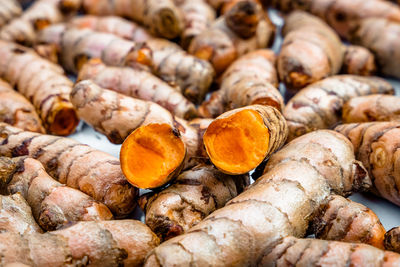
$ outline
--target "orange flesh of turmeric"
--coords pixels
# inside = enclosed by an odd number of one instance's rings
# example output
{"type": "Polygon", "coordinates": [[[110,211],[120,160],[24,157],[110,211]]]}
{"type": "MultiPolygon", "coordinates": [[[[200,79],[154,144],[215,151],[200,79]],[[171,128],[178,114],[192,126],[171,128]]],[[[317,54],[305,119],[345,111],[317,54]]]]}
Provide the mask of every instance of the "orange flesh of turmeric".
{"type": "Polygon", "coordinates": [[[246,173],[258,166],[263,161],[265,156],[268,151],[269,141],[269,129],[266,127],[260,114],[253,110],[243,110],[232,115],[226,118],[218,119],[211,123],[203,137],[207,152],[211,160],[216,167],[222,171],[231,174],[241,174],[246,173]]]}
{"type": "Polygon", "coordinates": [[[173,131],[172,127],[167,124],[150,124],[139,128],[130,134],[123,143],[120,156],[122,170],[129,182],[136,187],[144,189],[155,188],[159,187],[167,183],[172,179],[171,174],[182,165],[185,155],[185,147],[183,141],[173,131]]]}

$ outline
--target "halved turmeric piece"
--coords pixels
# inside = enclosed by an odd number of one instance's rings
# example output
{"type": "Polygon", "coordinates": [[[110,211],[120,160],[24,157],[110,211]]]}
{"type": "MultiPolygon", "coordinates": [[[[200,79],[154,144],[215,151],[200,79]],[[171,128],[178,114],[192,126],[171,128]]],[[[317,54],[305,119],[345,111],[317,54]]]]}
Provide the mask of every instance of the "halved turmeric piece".
{"type": "Polygon", "coordinates": [[[282,145],[286,139],[288,130],[283,116],[273,107],[257,105],[253,105],[247,107],[230,111],[223,114],[211,123],[205,133],[203,138],[207,153],[215,166],[223,172],[230,174],[243,174],[248,172],[256,167],[270,154],[282,145]]]}
{"type": "Polygon", "coordinates": [[[151,124],[140,127],[131,133],[125,140],[122,146],[120,154],[121,167],[123,172],[130,183],[139,188],[146,189],[159,187],[167,183],[175,177],[182,169],[186,153],[186,147],[180,136],[179,132],[170,125],[165,123],[163,124],[151,124]]]}

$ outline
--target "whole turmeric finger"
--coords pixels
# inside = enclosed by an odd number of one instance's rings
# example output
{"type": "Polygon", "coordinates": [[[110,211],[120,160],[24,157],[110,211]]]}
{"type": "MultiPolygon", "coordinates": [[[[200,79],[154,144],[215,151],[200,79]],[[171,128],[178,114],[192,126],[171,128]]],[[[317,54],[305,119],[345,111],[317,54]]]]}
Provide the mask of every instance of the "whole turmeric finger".
{"type": "MultiPolygon", "coordinates": [[[[193,265],[232,266],[256,266],[266,254],[279,244],[282,239],[289,236],[303,237],[306,233],[310,222],[314,217],[319,207],[330,196],[332,191],[336,192],[357,191],[371,185],[367,172],[354,158],[354,153],[351,143],[343,136],[333,131],[325,130],[314,131],[312,137],[299,137],[300,141],[307,143],[311,140],[319,141],[319,133],[324,134],[320,144],[312,153],[304,154],[302,159],[288,159],[273,167],[242,193],[228,202],[224,207],[213,212],[203,220],[183,234],[166,241],[149,253],[144,266],[164,266],[168,265],[187,266],[193,265]],[[331,177],[323,171],[329,161],[339,169],[349,170],[343,178],[348,181],[326,182],[331,177]],[[313,158],[320,153],[326,153],[325,162],[321,164],[313,164],[313,158]],[[350,159],[338,162],[334,160],[340,157],[350,159]],[[353,181],[352,185],[347,187],[353,181]]],[[[283,159],[285,152],[285,147],[272,155],[271,159],[279,153],[283,159]]],[[[286,148],[293,146],[289,143],[286,148]]]]}
{"type": "Polygon", "coordinates": [[[382,79],[374,77],[366,77],[347,75],[340,75],[331,77],[310,85],[299,92],[288,102],[283,111],[283,114],[288,123],[289,131],[289,140],[317,129],[325,129],[334,127],[341,119],[341,112],[344,103],[354,97],[372,94],[394,94],[393,88],[389,83],[382,79]]]}
{"type": "Polygon", "coordinates": [[[90,58],[100,58],[106,64],[114,66],[119,66],[123,65],[136,66],[136,64],[150,65],[152,60],[149,49],[140,44],[125,40],[112,34],[97,32],[87,29],[67,28],[66,24],[57,24],[46,28],[39,33],[38,39],[40,43],[51,44],[55,44],[59,48],[60,56],[60,61],[64,68],[69,71],[77,74],[79,70],[90,58]]]}
{"type": "Polygon", "coordinates": [[[351,35],[353,30],[354,24],[365,18],[384,18],[395,21],[400,22],[400,8],[395,4],[389,1],[371,0],[355,0],[351,1],[343,0],[328,0],[324,1],[314,0],[295,0],[291,1],[279,0],[264,0],[265,4],[271,6],[275,7],[285,12],[287,12],[298,9],[311,13],[325,20],[342,37],[348,39],[351,35]]]}
{"type": "Polygon", "coordinates": [[[282,146],[286,140],[288,132],[286,122],[282,115],[275,108],[268,106],[252,105],[246,107],[233,110],[224,113],[215,119],[209,126],[203,136],[204,145],[212,163],[220,170],[225,173],[236,175],[247,173],[259,165],[270,155],[282,146]]]}
{"type": "Polygon", "coordinates": [[[398,266],[400,263],[400,255],[392,252],[386,251],[364,244],[349,243],[333,241],[327,241],[316,239],[300,239],[293,237],[286,237],[279,242],[274,248],[265,255],[259,263],[260,266],[319,266],[323,267],[334,266],[369,266],[373,267],[384,266],[398,266]]]}
{"type": "Polygon", "coordinates": [[[284,39],[281,50],[277,60],[277,67],[280,79],[291,89],[297,90],[317,81],[336,74],[340,71],[343,60],[343,48],[339,36],[327,24],[317,17],[302,11],[295,11],[288,15],[283,31],[284,39]]]}
{"type": "Polygon", "coordinates": [[[381,122],[361,123],[345,124],[337,126],[335,130],[347,136],[353,144],[357,158],[362,162],[369,172],[374,185],[374,192],[399,206],[400,204],[400,178],[399,174],[400,152],[398,148],[400,143],[399,135],[400,131],[399,129],[400,123],[395,122],[381,122]]]}
{"type": "MultiPolygon", "coordinates": [[[[7,232],[19,234],[41,233],[43,232],[37,224],[32,214],[30,207],[24,198],[18,193],[8,196],[0,195],[0,228],[3,232],[7,232]]],[[[0,170],[3,172],[3,165],[0,170]]]]}
{"type": "MultiPolygon", "coordinates": [[[[374,52],[379,72],[385,75],[400,78],[400,39],[398,38],[400,35],[400,19],[394,21],[390,19],[378,18],[368,18],[370,19],[365,19],[358,23],[350,38],[352,42],[363,46],[374,52]]],[[[396,7],[398,13],[400,18],[400,7],[396,7]]],[[[388,1],[377,1],[381,3],[385,3],[388,1]]]]}
{"type": "Polygon", "coordinates": [[[1,6],[0,7],[0,28],[7,24],[7,22],[8,22],[14,18],[19,16],[22,12],[22,9],[18,1],[16,0],[7,0],[3,1],[1,6]]]}
{"type": "Polygon", "coordinates": [[[139,221],[133,220],[117,220],[115,221],[80,222],[59,230],[42,234],[31,234],[21,235],[8,232],[4,232],[0,233],[0,252],[5,255],[0,262],[4,265],[17,261],[32,266],[55,266],[59,267],[68,265],[77,266],[87,265],[100,266],[141,266],[145,259],[147,253],[152,249],[159,244],[159,240],[155,234],[145,225],[139,221]]]}
{"type": "Polygon", "coordinates": [[[171,87],[166,83],[146,71],[134,69],[127,67],[117,67],[107,66],[97,59],[93,59],[83,66],[79,72],[78,81],[83,80],[91,80],[101,87],[106,88],[131,97],[154,102],[165,108],[173,114],[184,119],[188,119],[196,116],[197,112],[194,104],[189,101],[179,92],[174,88],[171,87]]]}
{"type": "Polygon", "coordinates": [[[130,18],[148,27],[154,34],[168,39],[172,39],[179,36],[183,29],[183,17],[180,9],[175,4],[173,0],[140,0],[136,1],[124,0],[117,0],[111,2],[107,0],[83,0],[83,7],[87,13],[95,15],[115,15],[130,18]]]}
{"type": "Polygon", "coordinates": [[[13,90],[13,89],[9,84],[4,81],[0,79],[0,121],[4,122],[24,130],[35,132],[44,133],[44,129],[41,121],[35,110],[35,109],[29,101],[21,95],[13,90]]]}
{"type": "Polygon", "coordinates": [[[381,249],[385,249],[383,243],[385,234],[385,230],[376,214],[371,210],[363,205],[337,195],[332,195],[328,200],[328,202],[322,205],[318,214],[314,219],[311,226],[315,235],[319,239],[332,240],[357,243],[363,243],[371,245],[381,249]]]}
{"type": "Polygon", "coordinates": [[[237,108],[254,104],[267,105],[272,106],[281,111],[284,106],[283,97],[277,89],[278,83],[277,73],[274,66],[275,62],[275,54],[270,50],[263,49],[261,50],[256,50],[245,55],[234,61],[224,73],[221,78],[221,84],[220,89],[213,93],[208,101],[203,102],[199,109],[199,113],[205,117],[215,117],[226,111],[237,108]]]}
{"type": "Polygon", "coordinates": [[[394,227],[385,234],[384,245],[386,250],[394,251],[395,252],[400,253],[400,227],[394,227]]]}
{"type": "Polygon", "coordinates": [[[265,48],[268,44],[274,32],[274,26],[264,14],[260,5],[255,2],[250,1],[240,1],[229,11],[214,22],[211,27],[204,31],[193,39],[188,49],[189,52],[197,57],[211,62],[217,74],[221,73],[238,57],[250,51],[260,48],[265,48]]]}
{"type": "Polygon", "coordinates": [[[113,216],[109,209],[103,204],[96,201],[87,195],[77,190],[63,185],[49,176],[40,162],[34,159],[25,157],[18,157],[14,158],[0,157],[0,168],[6,170],[0,177],[0,188],[2,193],[11,194],[20,193],[27,201],[32,209],[33,216],[41,227],[47,231],[55,230],[71,222],[82,221],[110,220],[113,216]]]}
{"type": "Polygon", "coordinates": [[[353,98],[346,102],[343,107],[343,112],[342,117],[344,123],[365,122],[378,121],[394,121],[400,119],[400,98],[396,96],[377,94],[373,95],[363,96],[353,98]]]}
{"type": "Polygon", "coordinates": [[[199,165],[189,170],[181,173],[171,185],[162,191],[155,193],[147,193],[140,198],[139,202],[145,213],[145,222],[161,239],[165,240],[183,233],[198,223],[215,210],[222,207],[231,199],[243,191],[245,186],[249,185],[249,179],[248,175],[234,176],[223,174],[214,167],[209,165],[199,165]]]}
{"type": "Polygon", "coordinates": [[[376,73],[377,69],[375,62],[375,58],[373,54],[367,49],[361,46],[353,45],[345,46],[345,51],[343,61],[342,69],[341,73],[364,76],[370,76],[376,73]]]}
{"type": "Polygon", "coordinates": [[[87,194],[97,201],[105,204],[113,213],[117,217],[122,217],[128,215],[135,207],[135,198],[138,192],[135,188],[131,187],[125,178],[121,170],[119,161],[110,155],[68,138],[46,135],[23,131],[3,123],[0,123],[0,155],[10,157],[25,156],[29,156],[41,162],[45,168],[47,173],[61,183],[73,188],[75,188],[87,194]]]}
{"type": "Polygon", "coordinates": [[[79,122],[78,118],[69,97],[73,84],[71,80],[66,77],[62,68],[38,56],[34,51],[18,45],[2,41],[0,41],[0,55],[4,63],[0,65],[0,77],[9,82],[12,87],[14,87],[33,104],[42,121],[44,126],[49,133],[57,135],[69,135],[74,131],[79,122]]]}

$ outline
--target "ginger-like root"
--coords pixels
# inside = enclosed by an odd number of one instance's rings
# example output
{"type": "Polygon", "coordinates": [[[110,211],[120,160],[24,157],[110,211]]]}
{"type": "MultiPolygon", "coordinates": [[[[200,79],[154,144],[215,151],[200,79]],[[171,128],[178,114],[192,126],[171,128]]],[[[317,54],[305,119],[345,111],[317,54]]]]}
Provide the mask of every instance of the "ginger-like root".
{"type": "Polygon", "coordinates": [[[148,193],[142,196],[139,201],[140,205],[145,213],[145,219],[146,223],[161,239],[166,240],[176,236],[182,234],[198,223],[215,210],[223,207],[228,201],[242,192],[249,183],[249,179],[248,175],[234,176],[223,174],[214,167],[209,165],[199,165],[189,170],[181,173],[169,187],[157,193],[148,193]]]}
{"type": "Polygon", "coordinates": [[[333,127],[340,122],[342,115],[342,108],[344,103],[354,97],[372,94],[394,94],[393,88],[389,83],[382,79],[374,77],[365,77],[350,75],[339,75],[331,77],[310,85],[299,92],[288,102],[284,109],[283,114],[288,123],[289,131],[289,140],[317,129],[327,129],[333,127]]]}
{"type": "Polygon", "coordinates": [[[223,113],[210,124],[205,133],[203,139],[206,150],[212,163],[220,170],[225,173],[236,175],[246,173],[260,165],[266,158],[282,146],[286,140],[288,131],[285,119],[275,108],[269,106],[253,105],[223,113]]]}
{"type": "Polygon", "coordinates": [[[323,267],[334,266],[369,266],[373,267],[384,266],[398,266],[400,263],[400,254],[382,250],[365,244],[349,243],[333,241],[328,241],[316,239],[300,239],[293,237],[286,237],[280,241],[272,250],[266,252],[258,266],[319,266],[323,267]]]}
{"type": "Polygon", "coordinates": [[[129,185],[124,176],[121,170],[119,161],[110,155],[68,138],[54,136],[22,131],[16,128],[0,122],[0,155],[10,157],[25,156],[29,156],[36,159],[42,163],[48,174],[61,183],[84,192],[98,201],[105,204],[113,213],[117,217],[127,216],[135,207],[135,198],[137,195],[137,190],[129,185]]]}
{"type": "Polygon", "coordinates": [[[67,28],[66,24],[56,24],[48,27],[41,31],[38,36],[39,43],[46,44],[56,45],[59,50],[61,64],[69,71],[77,74],[79,70],[90,58],[100,58],[105,64],[115,66],[127,65],[132,66],[151,65],[152,59],[151,53],[147,47],[141,44],[126,40],[112,34],[97,32],[87,29],[67,28]]]}
{"type": "Polygon", "coordinates": [[[386,250],[394,251],[395,252],[400,253],[400,227],[395,227],[385,233],[384,245],[386,250]]]}
{"type": "Polygon", "coordinates": [[[204,31],[193,39],[188,49],[189,52],[197,57],[211,62],[217,74],[221,73],[238,57],[253,50],[260,48],[265,48],[271,40],[275,30],[274,26],[263,12],[261,6],[255,2],[248,0],[246,1],[240,1],[225,14],[216,20],[211,27],[204,31]]]}
{"type": "Polygon", "coordinates": [[[328,200],[328,202],[322,205],[321,210],[314,219],[311,226],[317,239],[332,240],[356,243],[363,243],[371,245],[381,249],[384,249],[383,243],[385,234],[385,230],[376,214],[371,210],[363,205],[337,195],[332,195],[328,200]]]}
{"type": "Polygon", "coordinates": [[[0,76],[7,81],[14,87],[24,96],[32,102],[46,129],[49,133],[57,135],[68,135],[73,133],[79,122],[78,118],[72,104],[69,99],[69,95],[72,89],[72,82],[66,77],[62,68],[40,57],[33,51],[21,46],[2,41],[0,43],[0,56],[4,63],[0,65],[0,76]]]}
{"type": "Polygon", "coordinates": [[[342,117],[344,123],[366,122],[377,121],[394,121],[400,119],[400,98],[396,96],[377,94],[373,95],[357,97],[353,98],[344,104],[342,117]]]}
{"type": "Polygon", "coordinates": [[[214,9],[204,0],[183,0],[177,5],[181,10],[183,14],[184,24],[183,30],[181,36],[181,44],[183,48],[187,49],[191,42],[193,38],[200,34],[205,30],[210,27],[212,23],[216,17],[216,13],[214,9]]]}
{"type": "Polygon", "coordinates": [[[27,131],[37,132],[44,133],[44,129],[41,121],[38,115],[35,110],[34,106],[24,97],[18,93],[14,91],[12,87],[7,83],[0,79],[0,121],[4,122],[27,131]]]}
{"type": "Polygon", "coordinates": [[[290,89],[298,90],[308,85],[325,78],[336,74],[340,71],[343,60],[343,47],[339,37],[327,24],[317,17],[302,11],[295,11],[288,16],[283,30],[284,39],[280,53],[277,62],[277,67],[280,78],[290,89]]]}
{"type": "Polygon", "coordinates": [[[107,66],[97,59],[93,59],[86,63],[79,72],[78,81],[83,80],[91,80],[101,87],[106,88],[131,97],[154,102],[165,108],[172,113],[172,114],[181,118],[188,119],[195,117],[197,113],[195,106],[189,101],[179,92],[174,88],[170,87],[168,84],[154,76],[150,73],[146,71],[134,69],[127,67],[117,67],[107,66]]]}
{"type": "Polygon", "coordinates": [[[7,24],[9,21],[16,17],[20,16],[22,12],[22,9],[19,2],[16,0],[4,0],[3,2],[2,0],[2,4],[0,7],[0,28],[7,24]]]}
{"type": "Polygon", "coordinates": [[[93,266],[141,266],[145,260],[146,254],[159,244],[159,240],[155,234],[144,224],[135,220],[118,220],[116,221],[80,222],[68,227],[55,231],[43,234],[32,234],[20,235],[8,232],[0,233],[0,251],[3,256],[0,261],[3,266],[17,261],[32,266],[84,266],[88,265],[93,266]]]}
{"type": "MultiPolygon", "coordinates": [[[[349,38],[352,33],[354,25],[362,19],[369,18],[386,18],[395,21],[400,22],[400,8],[390,1],[370,0],[354,0],[350,1],[346,0],[328,0],[324,1],[316,0],[293,0],[289,1],[283,0],[264,0],[265,4],[268,5],[273,6],[285,12],[291,11],[297,9],[309,12],[325,20],[343,38],[349,38]]],[[[394,47],[389,45],[388,47],[394,47]]]]}
{"type": "Polygon", "coordinates": [[[360,123],[346,124],[337,126],[335,130],[347,136],[353,144],[356,153],[356,157],[362,162],[369,172],[374,185],[374,191],[383,197],[399,206],[400,204],[400,183],[399,174],[400,152],[398,148],[400,147],[400,122],[382,122],[360,123]]]}
{"type": "Polygon", "coordinates": [[[80,7],[80,0],[39,0],[34,3],[23,13],[21,17],[12,20],[0,30],[0,38],[7,41],[14,42],[30,46],[36,43],[37,39],[37,31],[45,28],[52,24],[60,22],[68,18],[71,14],[75,14],[80,7]]]}
{"type": "Polygon", "coordinates": [[[34,159],[25,157],[18,157],[14,158],[0,157],[0,168],[7,170],[6,172],[0,174],[0,189],[3,194],[11,194],[20,193],[27,201],[32,209],[33,216],[41,227],[47,231],[55,230],[71,222],[80,221],[86,221],[109,220],[113,217],[109,209],[104,205],[78,190],[63,185],[55,180],[46,173],[42,164],[38,161],[34,159]]]}
{"type": "Polygon", "coordinates": [[[353,45],[345,46],[345,51],[344,55],[342,68],[341,72],[348,74],[364,76],[371,76],[376,73],[377,69],[375,62],[375,58],[373,54],[367,49],[361,46],[353,45]]]}
{"type": "MultiPolygon", "coordinates": [[[[361,21],[351,35],[350,40],[355,43],[370,49],[374,53],[376,60],[379,72],[385,75],[400,78],[400,24],[400,19],[393,21],[391,19],[375,18],[369,18],[361,21]]],[[[397,8],[400,18],[400,7],[397,8]]],[[[385,3],[388,1],[377,1],[381,3],[385,3]]]]}
{"type": "Polygon", "coordinates": [[[254,104],[267,105],[272,106],[281,111],[284,106],[283,97],[277,89],[278,85],[278,80],[276,71],[274,66],[275,62],[275,55],[271,50],[261,49],[249,53],[241,57],[232,63],[222,76],[220,89],[212,94],[209,100],[202,103],[199,109],[199,113],[204,117],[215,117],[229,110],[254,104]]]}
{"type": "MultiPolygon", "coordinates": [[[[290,236],[302,237],[306,234],[310,222],[316,215],[320,205],[325,202],[332,192],[344,192],[361,190],[371,184],[366,171],[354,158],[354,153],[351,143],[343,136],[333,131],[321,130],[313,133],[311,137],[300,137],[298,142],[310,143],[310,139],[318,141],[321,133],[323,138],[320,145],[315,147],[312,153],[303,154],[302,159],[287,159],[272,168],[242,193],[228,202],[224,207],[215,211],[184,234],[168,240],[157,247],[148,255],[144,266],[164,266],[168,265],[185,266],[200,266],[204,265],[223,266],[254,266],[285,237],[290,236]],[[323,169],[330,166],[332,168],[345,170],[343,180],[334,180],[328,183],[331,175],[323,169]],[[313,157],[318,158],[319,153],[325,153],[324,161],[320,163],[314,162],[313,157]],[[347,158],[339,162],[338,158],[347,158]]],[[[287,150],[285,148],[272,155],[271,159],[279,154],[283,158],[287,150]]],[[[291,142],[285,147],[291,149],[291,142]]]]}
{"type": "Polygon", "coordinates": [[[86,122],[94,127],[98,131],[106,135],[111,142],[118,144],[122,143],[130,133],[141,126],[151,123],[165,123],[171,125],[173,124],[173,117],[170,112],[155,103],[132,98],[110,90],[104,89],[89,80],[85,80],[75,84],[71,94],[71,101],[75,107],[79,116],[86,122]]]}
{"type": "MultiPolygon", "coordinates": [[[[0,195],[0,228],[1,232],[8,232],[18,234],[43,233],[42,229],[38,226],[32,214],[31,209],[27,202],[20,194],[17,193],[9,196],[0,195]]],[[[9,170],[8,166],[2,166],[0,170],[0,174],[1,176],[9,170]]]]}
{"type": "Polygon", "coordinates": [[[148,27],[154,34],[168,39],[172,39],[180,35],[184,26],[183,16],[180,9],[175,4],[173,0],[140,0],[136,1],[124,0],[117,0],[113,1],[103,0],[83,0],[83,7],[87,13],[95,15],[115,15],[130,18],[148,27]]]}

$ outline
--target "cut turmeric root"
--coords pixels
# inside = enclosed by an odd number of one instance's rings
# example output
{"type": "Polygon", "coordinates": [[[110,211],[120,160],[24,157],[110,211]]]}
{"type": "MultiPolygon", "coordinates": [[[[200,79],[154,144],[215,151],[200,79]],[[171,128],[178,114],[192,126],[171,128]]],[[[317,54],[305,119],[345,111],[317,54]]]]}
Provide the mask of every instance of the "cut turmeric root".
{"type": "Polygon", "coordinates": [[[242,192],[249,183],[249,179],[248,175],[234,176],[230,176],[222,173],[212,166],[208,165],[199,165],[189,170],[181,173],[169,187],[157,193],[148,193],[142,196],[139,201],[140,205],[145,213],[145,219],[146,223],[161,239],[166,240],[183,233],[198,223],[215,210],[224,206],[228,201],[242,192]]]}
{"type": "Polygon", "coordinates": [[[394,227],[385,234],[385,238],[384,243],[386,251],[387,250],[393,251],[397,253],[400,253],[400,227],[394,227]]]}
{"type": "Polygon", "coordinates": [[[4,122],[27,131],[37,132],[44,133],[44,129],[41,121],[39,117],[31,103],[25,98],[21,95],[14,91],[9,84],[4,81],[0,79],[0,121],[4,122]]]}
{"type": "Polygon", "coordinates": [[[3,194],[11,194],[20,193],[27,201],[31,207],[33,215],[38,223],[44,230],[49,231],[55,230],[71,222],[84,221],[110,220],[113,216],[109,209],[103,204],[96,201],[87,195],[77,190],[63,185],[52,178],[45,172],[44,168],[40,162],[34,159],[25,157],[18,157],[12,158],[4,157],[0,157],[0,169],[3,170],[0,176],[0,189],[3,194]]]}
{"type": "Polygon", "coordinates": [[[0,56],[3,60],[4,64],[0,64],[0,76],[10,83],[11,86],[16,88],[22,95],[32,102],[45,127],[49,133],[57,135],[69,135],[74,131],[79,122],[77,115],[69,99],[69,95],[72,89],[72,82],[66,77],[62,68],[42,58],[31,50],[18,45],[2,41],[0,41],[0,56]]]}
{"type": "Polygon", "coordinates": [[[24,131],[0,122],[0,155],[10,157],[25,156],[29,156],[36,159],[42,163],[45,168],[47,173],[61,183],[81,191],[87,194],[97,201],[105,204],[113,213],[117,217],[127,216],[135,207],[135,201],[138,191],[127,182],[121,170],[119,161],[110,155],[68,138],[66,138],[24,131]]]}
{"type": "Polygon", "coordinates": [[[255,104],[272,106],[281,111],[284,106],[283,97],[277,89],[278,85],[278,77],[274,66],[275,62],[275,54],[270,50],[264,49],[260,49],[247,54],[234,61],[221,77],[221,85],[219,90],[213,93],[208,101],[203,102],[199,109],[199,113],[204,117],[215,117],[229,110],[255,104]]]}
{"type": "Polygon", "coordinates": [[[396,96],[376,94],[377,95],[362,96],[353,98],[344,104],[343,109],[343,113],[342,118],[345,123],[363,122],[380,121],[394,121],[400,119],[400,98],[396,96]]]}
{"type": "Polygon", "coordinates": [[[286,122],[281,114],[274,108],[268,106],[254,105],[226,112],[214,120],[207,129],[203,138],[207,153],[215,166],[224,173],[237,175],[246,173],[255,168],[260,164],[271,154],[283,145],[286,140],[288,132],[286,122]]]}

